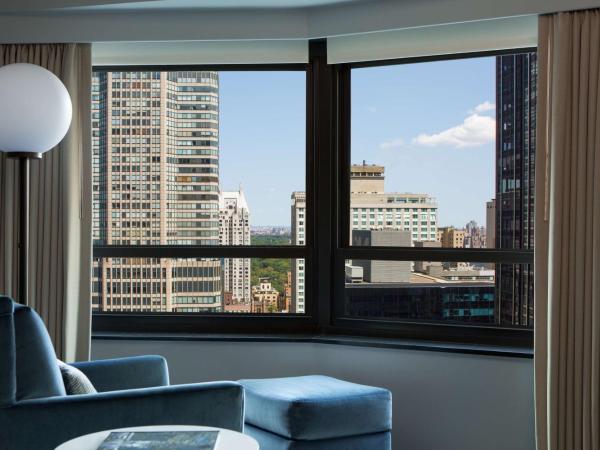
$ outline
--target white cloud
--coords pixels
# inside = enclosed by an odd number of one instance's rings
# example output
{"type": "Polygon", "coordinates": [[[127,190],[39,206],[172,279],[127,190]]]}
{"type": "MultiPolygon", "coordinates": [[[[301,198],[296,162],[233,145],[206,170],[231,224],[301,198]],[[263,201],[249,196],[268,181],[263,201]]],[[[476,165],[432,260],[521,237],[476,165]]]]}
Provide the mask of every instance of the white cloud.
{"type": "Polygon", "coordinates": [[[471,114],[476,113],[482,113],[495,110],[496,105],[495,104],[488,101],[486,101],[474,107],[472,111],[470,111],[471,114]]]}
{"type": "Polygon", "coordinates": [[[404,140],[401,138],[395,138],[384,142],[379,145],[380,149],[387,150],[396,149],[402,147],[404,144],[404,140]]]}
{"type": "Polygon", "coordinates": [[[372,114],[376,113],[377,112],[377,108],[373,106],[368,106],[367,109],[368,112],[372,114]]]}
{"type": "MultiPolygon", "coordinates": [[[[425,146],[450,146],[456,148],[470,147],[483,145],[495,141],[495,119],[491,117],[482,115],[475,112],[466,117],[461,124],[440,132],[432,134],[420,134],[411,141],[415,144],[425,146]]],[[[489,102],[476,106],[482,110],[489,110],[489,102]]]]}

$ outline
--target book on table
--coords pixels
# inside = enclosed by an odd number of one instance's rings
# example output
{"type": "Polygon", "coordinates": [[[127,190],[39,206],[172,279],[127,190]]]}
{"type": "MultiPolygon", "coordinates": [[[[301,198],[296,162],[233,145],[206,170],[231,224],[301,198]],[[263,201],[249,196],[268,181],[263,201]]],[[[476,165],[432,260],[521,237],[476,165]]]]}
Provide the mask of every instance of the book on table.
{"type": "Polygon", "coordinates": [[[133,431],[111,432],[98,449],[99,450],[209,450],[215,450],[219,432],[218,430],[204,430],[202,431],[133,431]]]}

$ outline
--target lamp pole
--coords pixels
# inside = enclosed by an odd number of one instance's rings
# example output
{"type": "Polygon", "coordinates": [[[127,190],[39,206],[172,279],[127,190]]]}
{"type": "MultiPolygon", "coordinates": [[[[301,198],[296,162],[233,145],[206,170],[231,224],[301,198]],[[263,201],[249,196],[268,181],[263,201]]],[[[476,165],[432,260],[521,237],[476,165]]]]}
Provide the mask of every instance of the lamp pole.
{"type": "Polygon", "coordinates": [[[19,168],[19,228],[18,251],[18,298],[20,303],[27,306],[29,302],[28,289],[28,275],[29,271],[28,264],[29,238],[29,218],[30,196],[30,161],[33,159],[41,159],[43,154],[34,152],[8,152],[7,157],[18,160],[19,168]]]}

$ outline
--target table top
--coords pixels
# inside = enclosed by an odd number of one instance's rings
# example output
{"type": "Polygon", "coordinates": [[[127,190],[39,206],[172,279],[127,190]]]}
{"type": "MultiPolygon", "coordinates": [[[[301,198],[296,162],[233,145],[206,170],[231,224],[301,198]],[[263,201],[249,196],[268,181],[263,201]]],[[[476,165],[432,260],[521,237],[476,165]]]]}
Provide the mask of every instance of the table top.
{"type": "Polygon", "coordinates": [[[217,430],[220,432],[215,450],[259,450],[259,445],[254,439],[241,433],[230,430],[211,427],[197,426],[171,425],[163,426],[151,426],[135,427],[107,430],[78,437],[62,444],[54,450],[97,450],[109,433],[115,431],[200,431],[217,430]]]}

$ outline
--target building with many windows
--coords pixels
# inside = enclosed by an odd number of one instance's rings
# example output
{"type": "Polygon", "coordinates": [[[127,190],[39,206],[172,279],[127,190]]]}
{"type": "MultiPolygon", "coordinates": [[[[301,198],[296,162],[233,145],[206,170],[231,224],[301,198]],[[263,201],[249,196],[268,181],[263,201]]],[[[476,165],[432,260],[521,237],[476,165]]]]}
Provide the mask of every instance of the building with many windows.
{"type": "Polygon", "coordinates": [[[364,161],[362,165],[351,165],[351,230],[379,230],[388,229],[409,231],[412,242],[436,240],[438,210],[437,201],[427,194],[399,193],[386,193],[384,187],[384,166],[368,165],[364,161]]]}
{"type": "MultiPolygon", "coordinates": [[[[238,191],[230,192],[221,192],[219,209],[220,233],[220,245],[251,245],[250,226],[250,211],[242,188],[238,191]]],[[[231,300],[230,304],[249,303],[251,296],[251,260],[247,258],[226,258],[223,263],[223,287],[224,295],[231,294],[231,300]]]]}
{"type": "Polygon", "coordinates": [[[279,292],[273,287],[269,278],[264,277],[258,279],[258,285],[252,286],[252,303],[251,312],[256,313],[272,313],[281,312],[280,308],[281,305],[279,292]]]}
{"type": "MultiPolygon", "coordinates": [[[[536,136],[537,60],[536,52],[496,56],[496,186],[495,215],[495,247],[501,249],[532,249],[534,245],[534,185],[536,136]]],[[[496,282],[498,298],[496,313],[496,321],[501,324],[533,326],[533,267],[525,265],[500,264],[496,270],[496,282]]]]}
{"type": "MultiPolygon", "coordinates": [[[[93,75],[92,124],[94,169],[93,188],[94,201],[93,224],[93,237],[95,245],[217,245],[219,241],[219,106],[219,81],[217,72],[201,71],[161,72],[156,71],[98,72],[93,75]]],[[[222,268],[220,259],[161,259],[107,258],[94,262],[93,309],[103,311],[145,311],[208,312],[222,310],[222,268]]]]}
{"type": "Polygon", "coordinates": [[[460,229],[450,226],[446,227],[442,227],[437,230],[437,239],[441,244],[442,248],[464,248],[465,234],[465,230],[460,229]]]}
{"type": "MultiPolygon", "coordinates": [[[[297,191],[292,193],[291,200],[292,200],[291,209],[291,245],[305,245],[306,241],[306,193],[297,191]]],[[[291,266],[291,288],[292,292],[291,301],[291,312],[301,313],[305,312],[305,259],[292,259],[291,266]]]]}

